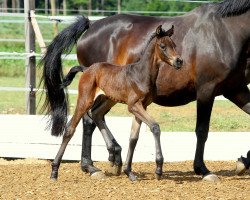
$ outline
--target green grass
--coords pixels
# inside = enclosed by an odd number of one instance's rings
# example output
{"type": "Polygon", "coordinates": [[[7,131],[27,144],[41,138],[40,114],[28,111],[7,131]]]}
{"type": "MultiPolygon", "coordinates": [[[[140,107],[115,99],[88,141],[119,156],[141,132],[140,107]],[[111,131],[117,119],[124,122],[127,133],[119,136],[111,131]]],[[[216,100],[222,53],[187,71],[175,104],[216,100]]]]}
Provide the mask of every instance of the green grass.
{"type": "MultiPolygon", "coordinates": [[[[192,102],[184,106],[172,107],[164,107],[153,104],[148,107],[149,114],[153,116],[160,125],[162,131],[189,131],[193,132],[195,130],[196,118],[196,102],[192,102]]],[[[210,131],[250,131],[249,116],[242,111],[229,101],[215,101],[212,114],[211,121],[210,131]]],[[[0,91],[0,114],[25,114],[25,92],[12,92],[0,91]]],[[[24,87],[25,81],[23,77],[0,77],[0,87],[24,87]]],[[[127,110],[127,106],[122,104],[116,104],[111,110],[108,114],[108,116],[132,116],[127,110]]],[[[69,94],[70,100],[70,110],[71,115],[76,105],[76,101],[77,95],[69,94]]],[[[37,93],[37,113],[42,115],[39,111],[44,100],[43,97],[40,103],[39,102],[40,96],[41,98],[41,93],[37,93]]],[[[76,89],[78,84],[78,76],[72,83],[69,89],[76,89]]]]}

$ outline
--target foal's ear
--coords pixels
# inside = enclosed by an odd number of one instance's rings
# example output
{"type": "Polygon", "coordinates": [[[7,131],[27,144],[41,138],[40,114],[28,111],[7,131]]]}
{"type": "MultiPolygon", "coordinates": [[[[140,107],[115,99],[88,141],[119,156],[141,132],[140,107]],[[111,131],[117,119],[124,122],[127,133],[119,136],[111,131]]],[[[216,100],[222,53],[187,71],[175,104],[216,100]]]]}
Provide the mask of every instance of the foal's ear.
{"type": "Polygon", "coordinates": [[[159,25],[156,30],[156,35],[159,37],[161,37],[163,33],[162,25],[159,25]]]}
{"type": "Polygon", "coordinates": [[[172,26],[167,32],[166,30],[166,35],[170,37],[174,34],[174,25],[172,25],[172,26]]]}

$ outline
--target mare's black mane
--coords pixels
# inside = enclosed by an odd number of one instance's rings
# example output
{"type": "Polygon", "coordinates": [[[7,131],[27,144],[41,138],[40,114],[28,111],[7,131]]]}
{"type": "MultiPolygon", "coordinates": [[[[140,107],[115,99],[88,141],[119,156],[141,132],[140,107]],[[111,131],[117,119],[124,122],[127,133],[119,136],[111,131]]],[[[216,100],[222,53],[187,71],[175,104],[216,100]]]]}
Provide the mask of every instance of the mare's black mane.
{"type": "Polygon", "coordinates": [[[250,9],[250,0],[225,0],[222,2],[218,3],[218,8],[217,13],[221,15],[223,17],[227,17],[240,15],[246,12],[250,9]]]}

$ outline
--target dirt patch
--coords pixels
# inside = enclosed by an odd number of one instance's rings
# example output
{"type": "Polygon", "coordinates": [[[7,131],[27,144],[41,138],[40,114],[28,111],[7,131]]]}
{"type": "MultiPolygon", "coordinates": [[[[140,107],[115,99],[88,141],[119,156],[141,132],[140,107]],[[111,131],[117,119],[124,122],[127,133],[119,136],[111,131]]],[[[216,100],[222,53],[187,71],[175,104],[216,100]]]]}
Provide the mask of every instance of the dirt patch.
{"type": "MultiPolygon", "coordinates": [[[[23,160],[7,161],[0,158],[0,199],[79,199],[101,199],[105,200],[136,199],[187,199],[246,199],[250,200],[250,179],[249,172],[240,177],[234,175],[235,162],[206,162],[209,169],[215,172],[220,177],[221,182],[216,184],[205,182],[198,176],[194,175],[191,161],[166,163],[164,165],[164,172],[162,180],[158,181],[154,178],[154,171],[155,165],[153,162],[141,163],[134,163],[133,168],[138,177],[138,181],[134,183],[130,182],[127,177],[123,174],[119,177],[115,176],[109,176],[104,180],[97,180],[91,179],[89,175],[82,172],[79,163],[62,163],[60,168],[58,181],[52,181],[49,179],[50,173],[50,162],[45,160],[27,159],[23,160]]],[[[105,162],[98,162],[94,164],[99,167],[104,171],[108,171],[110,165],[105,162]]]]}

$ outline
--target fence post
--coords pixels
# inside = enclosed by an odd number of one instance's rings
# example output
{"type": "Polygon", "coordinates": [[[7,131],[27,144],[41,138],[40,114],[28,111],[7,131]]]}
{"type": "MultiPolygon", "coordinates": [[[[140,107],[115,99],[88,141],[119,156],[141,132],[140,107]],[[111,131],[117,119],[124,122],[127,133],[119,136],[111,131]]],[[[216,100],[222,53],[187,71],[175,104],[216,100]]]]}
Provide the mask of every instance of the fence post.
{"type": "Polygon", "coordinates": [[[35,53],[35,34],[31,23],[30,10],[35,10],[35,1],[33,0],[26,0],[24,1],[25,15],[25,49],[27,54],[25,66],[26,66],[26,88],[30,88],[30,91],[26,93],[26,113],[29,114],[36,114],[36,95],[34,90],[36,86],[36,60],[35,55],[31,55],[31,53],[35,53]]]}

